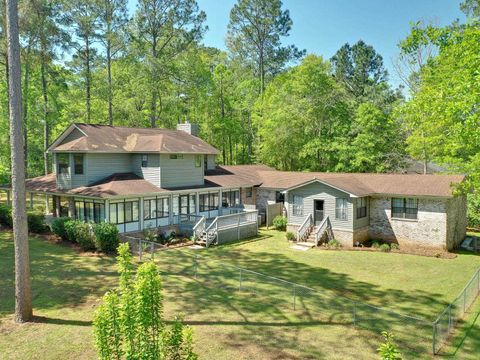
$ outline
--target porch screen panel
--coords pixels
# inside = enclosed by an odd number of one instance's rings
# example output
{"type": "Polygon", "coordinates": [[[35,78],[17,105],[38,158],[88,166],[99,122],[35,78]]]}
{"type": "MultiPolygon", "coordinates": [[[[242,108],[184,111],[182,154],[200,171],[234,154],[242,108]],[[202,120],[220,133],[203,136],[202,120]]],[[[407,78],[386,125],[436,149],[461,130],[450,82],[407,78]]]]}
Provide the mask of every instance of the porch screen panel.
{"type": "Polygon", "coordinates": [[[76,201],[75,204],[75,211],[76,219],[82,221],[84,221],[84,202],[82,201],[76,201]]]}
{"type": "Polygon", "coordinates": [[[117,214],[117,204],[110,204],[109,209],[109,214],[110,222],[116,224],[117,222],[118,217],[117,214]]]}
{"type": "Polygon", "coordinates": [[[157,201],[157,217],[160,218],[168,217],[169,215],[169,198],[165,197],[166,198],[158,198],[157,201]]]}
{"type": "Polygon", "coordinates": [[[205,212],[209,210],[209,198],[208,193],[204,193],[206,194],[200,194],[199,197],[199,211],[201,212],[205,212]]]}
{"type": "Polygon", "coordinates": [[[195,214],[196,212],[196,195],[194,194],[190,194],[189,197],[189,214],[195,214]]]}

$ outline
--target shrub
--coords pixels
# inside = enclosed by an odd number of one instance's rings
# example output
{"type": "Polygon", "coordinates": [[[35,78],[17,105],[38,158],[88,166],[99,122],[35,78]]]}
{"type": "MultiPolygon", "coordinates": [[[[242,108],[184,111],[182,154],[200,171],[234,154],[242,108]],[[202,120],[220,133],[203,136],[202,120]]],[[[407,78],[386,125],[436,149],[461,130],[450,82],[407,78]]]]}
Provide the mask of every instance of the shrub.
{"type": "Polygon", "coordinates": [[[287,232],[286,235],[287,240],[290,241],[294,241],[296,240],[296,236],[295,233],[291,232],[287,232]]]}
{"type": "Polygon", "coordinates": [[[467,214],[468,226],[474,228],[480,228],[480,193],[476,192],[478,193],[472,193],[467,195],[468,205],[467,214]]]}
{"type": "Polygon", "coordinates": [[[119,233],[118,229],[114,224],[106,223],[100,223],[94,225],[95,241],[95,245],[96,249],[101,251],[105,253],[111,253],[115,252],[119,244],[119,233]]]}
{"type": "Polygon", "coordinates": [[[147,354],[149,359],[177,359],[194,360],[198,358],[192,347],[193,341],[191,328],[182,323],[182,317],[176,317],[173,325],[169,326],[164,324],[162,317],[162,282],[158,268],[153,261],[145,263],[139,266],[135,275],[133,271],[132,258],[128,243],[118,246],[119,257],[117,257],[120,279],[119,288],[105,295],[102,302],[95,312],[93,324],[96,348],[100,359],[125,359],[137,358],[139,354],[147,354]]]}
{"type": "Polygon", "coordinates": [[[392,243],[391,245],[390,243],[390,248],[393,250],[397,250],[401,247],[398,246],[400,245],[396,243],[392,243]]]}
{"type": "Polygon", "coordinates": [[[381,244],[378,249],[383,252],[389,252],[391,249],[389,244],[385,243],[383,244],[381,244]]]}
{"type": "Polygon", "coordinates": [[[377,241],[373,241],[372,246],[372,248],[376,248],[377,250],[379,248],[381,244],[377,241]]]}
{"type": "Polygon", "coordinates": [[[63,226],[64,226],[66,236],[66,240],[67,240],[71,242],[76,242],[75,229],[78,221],[70,219],[69,219],[65,221],[63,226]]]}
{"type": "Polygon", "coordinates": [[[341,243],[337,240],[335,239],[330,240],[327,244],[327,247],[332,248],[333,248],[337,249],[341,247],[341,243]]]}
{"type": "Polygon", "coordinates": [[[54,219],[51,226],[52,228],[53,233],[59,237],[64,241],[68,241],[68,237],[67,232],[65,226],[66,222],[71,221],[71,219],[67,217],[60,217],[54,219]]]}
{"type": "Polygon", "coordinates": [[[288,222],[286,217],[279,215],[273,219],[273,224],[276,230],[285,231],[286,229],[287,222],[288,222]]]}
{"type": "Polygon", "coordinates": [[[86,251],[95,249],[95,238],[93,230],[92,225],[80,221],[74,220],[69,221],[65,222],[65,227],[68,238],[70,241],[78,243],[82,249],[82,250],[86,251]]]}
{"type": "Polygon", "coordinates": [[[28,213],[27,211],[27,216],[28,228],[29,232],[38,233],[42,233],[46,231],[47,227],[45,221],[45,214],[39,211],[29,211],[28,213]]]}
{"type": "Polygon", "coordinates": [[[397,349],[396,345],[393,341],[394,335],[385,331],[381,333],[384,338],[385,342],[381,344],[379,348],[377,350],[381,358],[381,360],[400,360],[402,359],[401,355],[397,349]]]}
{"type": "Polygon", "coordinates": [[[0,223],[3,225],[10,227],[12,227],[12,208],[4,204],[0,204],[0,223]]]}

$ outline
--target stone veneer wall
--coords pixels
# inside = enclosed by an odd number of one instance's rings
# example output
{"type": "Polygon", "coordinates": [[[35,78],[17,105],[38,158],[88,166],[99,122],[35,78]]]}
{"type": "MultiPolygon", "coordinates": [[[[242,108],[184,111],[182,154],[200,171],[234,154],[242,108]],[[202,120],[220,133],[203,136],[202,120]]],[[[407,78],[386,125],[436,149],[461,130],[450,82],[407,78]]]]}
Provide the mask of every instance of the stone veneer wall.
{"type": "Polygon", "coordinates": [[[422,198],[418,199],[418,220],[400,219],[391,218],[391,197],[372,197],[370,201],[370,222],[369,237],[372,239],[380,239],[392,242],[397,242],[401,245],[409,245],[431,247],[446,248],[447,240],[447,199],[422,198]]]}
{"type": "Polygon", "coordinates": [[[268,204],[271,203],[275,203],[276,201],[276,192],[277,191],[268,189],[256,188],[256,202],[257,208],[259,211],[259,213],[266,213],[266,209],[268,204]]]}

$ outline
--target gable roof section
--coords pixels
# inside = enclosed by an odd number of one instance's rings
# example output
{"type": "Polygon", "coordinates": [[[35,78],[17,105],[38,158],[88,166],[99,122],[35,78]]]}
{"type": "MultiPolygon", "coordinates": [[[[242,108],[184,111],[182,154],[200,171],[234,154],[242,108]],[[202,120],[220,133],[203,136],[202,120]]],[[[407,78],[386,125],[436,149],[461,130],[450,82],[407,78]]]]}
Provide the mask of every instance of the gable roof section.
{"type": "Polygon", "coordinates": [[[79,124],[73,124],[49,147],[48,152],[92,152],[115,153],[173,153],[196,154],[210,154],[215,155],[219,153],[218,150],[201,139],[183,131],[177,130],[150,128],[132,128],[103,125],[79,124]],[[74,131],[80,131],[84,136],[69,138],[69,135],[74,131]]]}
{"type": "Polygon", "coordinates": [[[427,175],[411,174],[383,174],[361,173],[332,173],[310,172],[298,172],[278,171],[262,165],[222,166],[218,169],[226,169],[230,174],[251,179],[254,184],[262,188],[285,190],[303,186],[315,180],[355,196],[382,195],[417,196],[452,197],[452,185],[460,183],[465,179],[465,175],[449,175],[431,174],[427,175]]]}

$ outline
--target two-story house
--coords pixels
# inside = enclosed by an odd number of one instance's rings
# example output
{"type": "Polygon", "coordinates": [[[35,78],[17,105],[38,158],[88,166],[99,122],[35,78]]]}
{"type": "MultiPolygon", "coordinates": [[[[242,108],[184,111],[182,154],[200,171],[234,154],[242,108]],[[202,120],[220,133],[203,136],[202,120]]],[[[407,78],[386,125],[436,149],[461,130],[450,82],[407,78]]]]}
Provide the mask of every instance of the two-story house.
{"type": "Polygon", "coordinates": [[[183,215],[194,215],[211,219],[247,208],[255,208],[271,220],[274,215],[284,213],[288,219],[288,229],[296,232],[299,240],[304,240],[326,229],[346,247],[372,239],[382,239],[403,244],[450,249],[455,248],[466,235],[466,200],[464,195],[454,193],[453,186],[464,181],[464,175],[426,175],[284,172],[262,165],[216,166],[215,159],[219,151],[198,137],[196,124],[178,124],[177,130],[116,127],[103,125],[72,124],[47,150],[53,155],[53,174],[27,180],[27,192],[49,195],[53,216],[67,215],[81,220],[98,222],[105,221],[116,224],[121,232],[141,231],[146,228],[169,227],[178,225],[183,215]]]}

